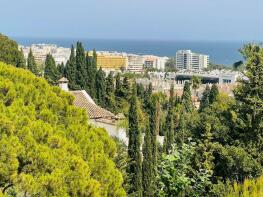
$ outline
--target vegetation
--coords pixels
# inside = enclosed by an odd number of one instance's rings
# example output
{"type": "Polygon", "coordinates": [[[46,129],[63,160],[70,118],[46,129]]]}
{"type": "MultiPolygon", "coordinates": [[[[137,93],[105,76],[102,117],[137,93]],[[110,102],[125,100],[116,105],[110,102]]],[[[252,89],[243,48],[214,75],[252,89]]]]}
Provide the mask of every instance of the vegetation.
{"type": "Polygon", "coordinates": [[[25,60],[23,54],[23,52],[18,49],[18,44],[14,41],[12,40],[0,33],[0,61],[4,62],[8,64],[11,64],[17,67],[22,68],[26,68],[26,65],[25,60]]]}
{"type": "Polygon", "coordinates": [[[2,193],[17,196],[22,193],[29,196],[125,196],[127,191],[128,196],[262,196],[262,190],[263,144],[263,50],[262,46],[255,44],[245,45],[241,52],[244,57],[244,78],[240,79],[232,97],[220,92],[216,84],[211,86],[207,85],[201,99],[200,108],[196,109],[192,101],[192,89],[196,93],[201,81],[195,76],[190,83],[186,81],[181,98],[177,96],[172,84],[169,97],[162,93],[155,93],[151,84],[146,87],[133,81],[138,76],[118,73],[114,76],[111,72],[108,76],[96,65],[96,50],[91,54],[86,53],[81,43],[78,42],[76,52],[72,46],[70,58],[65,67],[55,65],[51,55],[47,57],[44,77],[53,85],[59,76],[66,76],[69,80],[71,89],[84,89],[95,98],[97,103],[115,113],[123,113],[126,118],[121,124],[126,128],[129,139],[128,147],[121,142],[115,140],[117,144],[117,149],[113,140],[109,138],[103,129],[94,128],[87,124],[87,120],[84,112],[73,107],[72,102],[73,98],[60,90],[47,84],[44,79],[39,78],[28,72],[1,63],[0,70],[0,147],[0,185],[2,193]],[[163,145],[157,142],[158,134],[163,136],[164,140],[163,145]]]}
{"type": "Polygon", "coordinates": [[[116,151],[115,141],[111,140],[105,130],[91,127],[88,123],[87,117],[84,111],[76,108],[72,105],[73,97],[63,92],[57,87],[51,87],[45,80],[38,78],[32,74],[21,69],[17,69],[12,66],[0,63],[0,144],[1,148],[0,165],[0,185],[1,192],[5,194],[16,193],[17,195],[22,194],[26,196],[126,196],[122,186],[123,179],[121,173],[117,170],[113,161],[116,151]]]}

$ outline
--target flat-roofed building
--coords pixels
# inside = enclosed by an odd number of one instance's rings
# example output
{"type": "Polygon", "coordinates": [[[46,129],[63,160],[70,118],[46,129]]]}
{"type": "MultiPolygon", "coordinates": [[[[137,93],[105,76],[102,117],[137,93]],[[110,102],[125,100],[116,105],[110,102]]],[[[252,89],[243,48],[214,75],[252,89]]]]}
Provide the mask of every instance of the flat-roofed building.
{"type": "Polygon", "coordinates": [[[178,50],[176,54],[176,68],[179,70],[187,69],[188,70],[201,70],[208,67],[209,62],[209,57],[210,56],[196,53],[194,53],[190,50],[178,50]]]}
{"type": "MultiPolygon", "coordinates": [[[[114,53],[103,51],[98,51],[97,54],[97,67],[100,68],[100,67],[104,70],[118,70],[123,69],[121,68],[127,69],[128,65],[128,59],[126,54],[118,53],[114,53]]],[[[92,56],[92,52],[90,50],[89,55],[92,56]]]]}
{"type": "Polygon", "coordinates": [[[143,72],[144,64],[144,58],[143,56],[135,55],[128,55],[128,70],[131,72],[137,73],[141,73],[143,72]]]}

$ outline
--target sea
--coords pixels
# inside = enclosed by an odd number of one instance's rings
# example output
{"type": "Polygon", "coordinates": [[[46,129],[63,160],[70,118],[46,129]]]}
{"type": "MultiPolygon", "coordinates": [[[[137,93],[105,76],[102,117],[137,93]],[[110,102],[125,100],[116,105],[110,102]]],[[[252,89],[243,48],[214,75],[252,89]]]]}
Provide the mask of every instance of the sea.
{"type": "Polygon", "coordinates": [[[111,51],[124,52],[136,54],[141,55],[152,55],[174,57],[176,53],[176,51],[185,49],[186,50],[191,50],[194,52],[199,53],[206,54],[210,56],[210,62],[216,64],[220,64],[228,66],[232,66],[234,63],[243,59],[240,53],[239,54],[239,49],[243,47],[246,42],[230,41],[192,41],[160,40],[134,40],[100,39],[73,39],[40,38],[24,38],[21,37],[12,39],[16,40],[20,45],[29,46],[32,44],[37,44],[41,43],[50,44],[55,44],[62,47],[70,47],[78,41],[82,42],[86,50],[90,50],[95,49],[99,51],[111,51]]]}

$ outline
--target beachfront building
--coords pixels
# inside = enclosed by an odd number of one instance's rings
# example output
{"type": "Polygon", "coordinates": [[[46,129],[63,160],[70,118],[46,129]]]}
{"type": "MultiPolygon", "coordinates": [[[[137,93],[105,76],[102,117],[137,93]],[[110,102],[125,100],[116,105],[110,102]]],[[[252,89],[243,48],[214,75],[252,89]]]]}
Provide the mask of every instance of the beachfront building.
{"type": "MultiPolygon", "coordinates": [[[[128,65],[128,59],[126,54],[124,53],[119,53],[102,51],[98,51],[97,54],[97,67],[100,68],[100,66],[103,70],[108,71],[110,70],[115,71],[113,70],[127,69],[128,65]]],[[[89,52],[90,55],[92,55],[92,52],[89,52]]]]}
{"type": "Polygon", "coordinates": [[[188,70],[201,70],[208,67],[209,61],[209,57],[210,56],[196,53],[194,53],[190,50],[178,50],[176,54],[176,68],[179,70],[187,69],[188,70]]]}
{"type": "Polygon", "coordinates": [[[159,70],[163,70],[165,69],[165,65],[169,58],[167,57],[161,57],[150,55],[146,55],[142,57],[144,57],[144,67],[147,68],[154,68],[159,70]]]}
{"type": "Polygon", "coordinates": [[[129,55],[128,56],[128,71],[136,73],[142,73],[144,68],[144,57],[142,56],[131,54],[129,55]]]}

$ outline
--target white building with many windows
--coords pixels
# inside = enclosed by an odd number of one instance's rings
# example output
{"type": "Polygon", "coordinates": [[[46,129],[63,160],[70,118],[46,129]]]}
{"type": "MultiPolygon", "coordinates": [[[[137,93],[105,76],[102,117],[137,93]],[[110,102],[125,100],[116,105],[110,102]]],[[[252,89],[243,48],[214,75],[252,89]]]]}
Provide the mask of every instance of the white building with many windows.
{"type": "Polygon", "coordinates": [[[208,67],[209,62],[209,57],[210,56],[196,53],[194,53],[190,50],[178,50],[176,54],[176,68],[179,70],[187,69],[188,70],[201,70],[208,67]]]}

